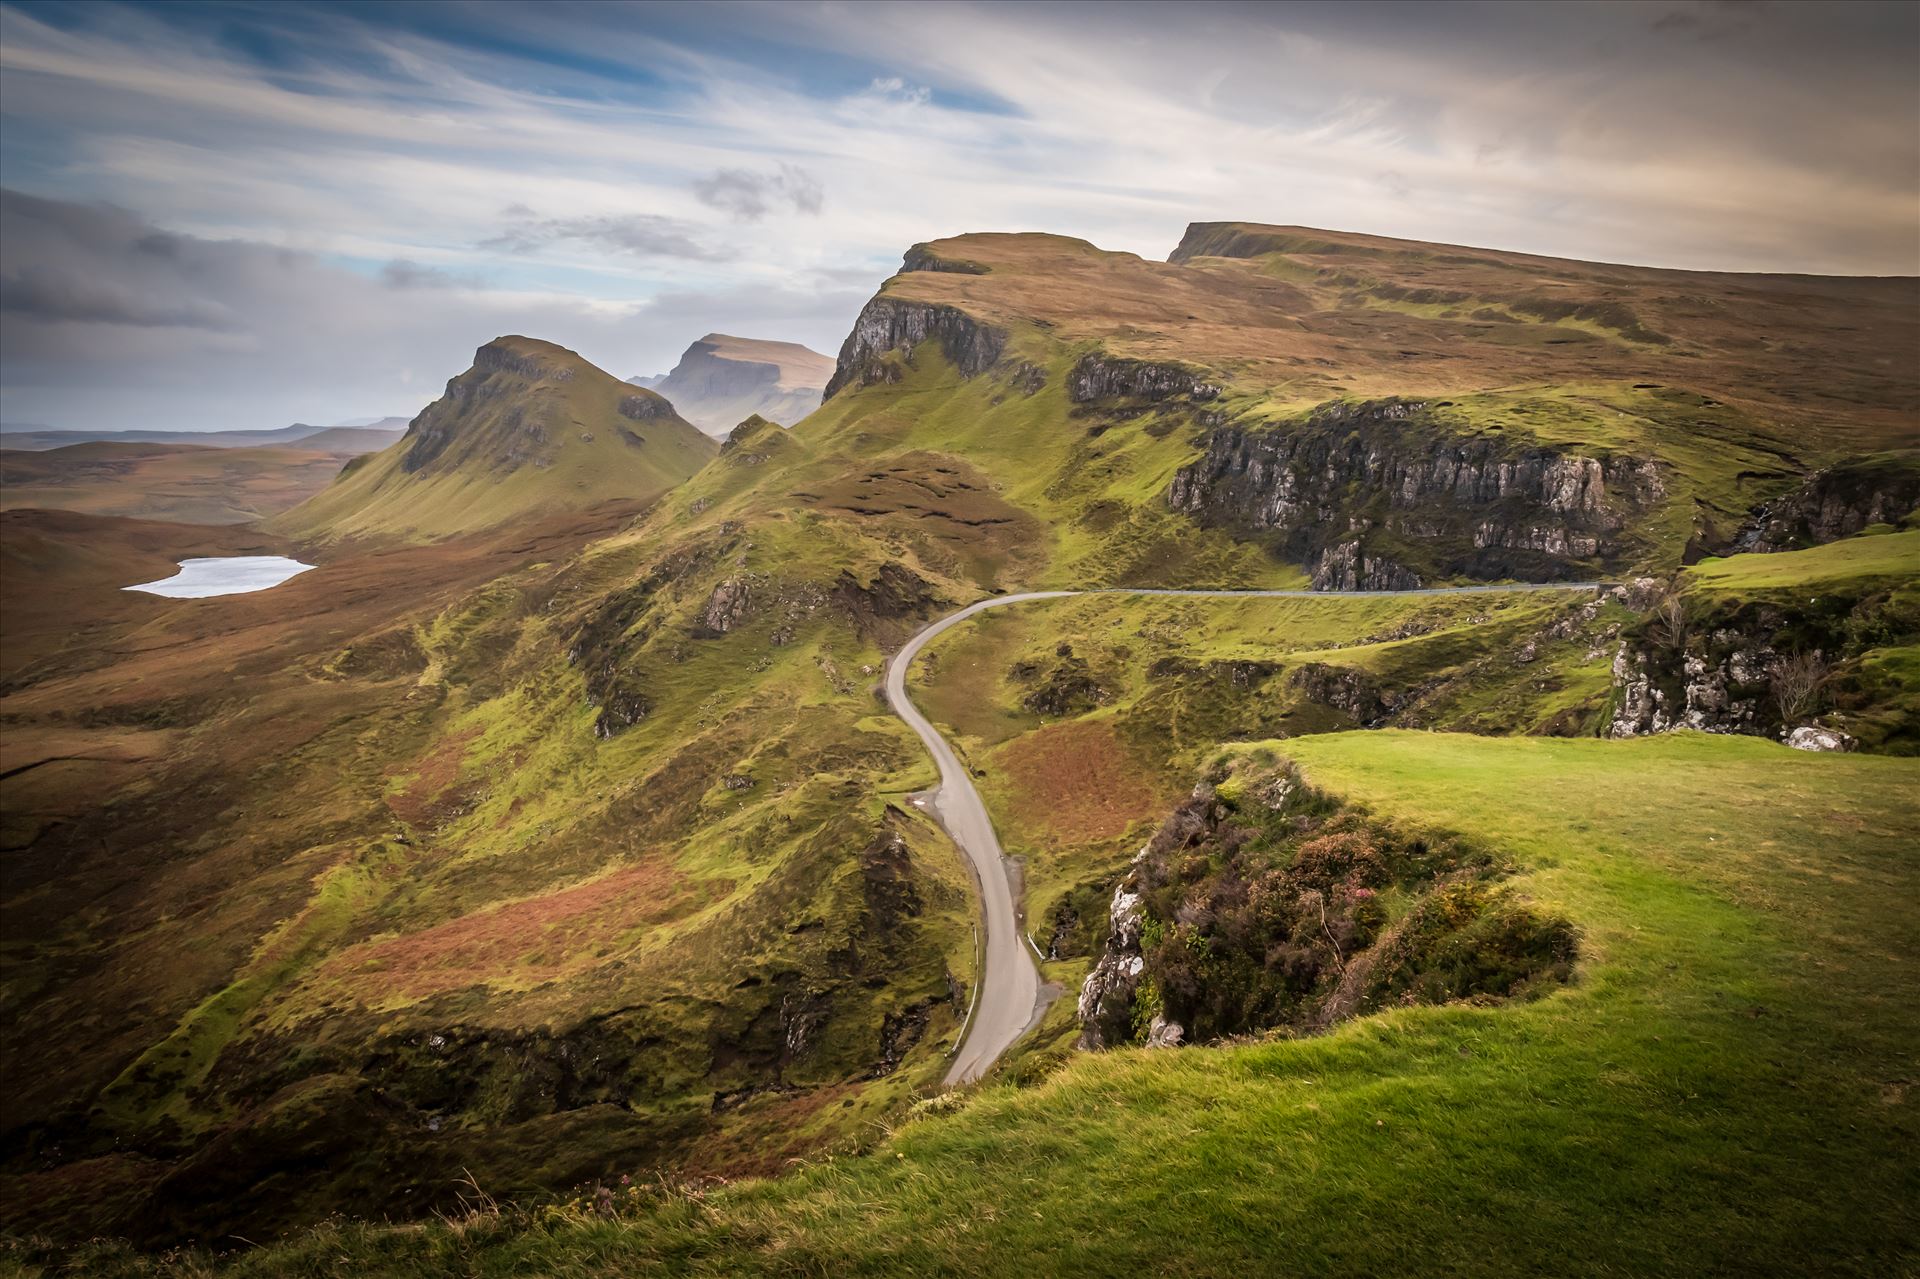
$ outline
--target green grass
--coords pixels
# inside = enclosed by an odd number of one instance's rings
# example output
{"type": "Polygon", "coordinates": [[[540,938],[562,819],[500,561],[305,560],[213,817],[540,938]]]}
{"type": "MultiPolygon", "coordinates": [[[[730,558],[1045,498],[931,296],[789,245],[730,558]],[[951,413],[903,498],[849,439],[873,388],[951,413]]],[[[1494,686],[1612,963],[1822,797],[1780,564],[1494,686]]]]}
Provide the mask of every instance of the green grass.
{"type": "Polygon", "coordinates": [[[1518,593],[1451,597],[1165,598],[1100,595],[1028,603],[985,613],[934,640],[915,669],[913,695],[975,768],[1005,849],[1025,863],[1028,919],[1039,937],[1058,903],[1090,883],[1108,881],[1220,741],[1271,736],[1292,738],[1355,727],[1354,716],[1310,700],[1290,676],[1309,663],[1356,671],[1388,693],[1424,692],[1394,710],[1426,725],[1492,733],[1591,732],[1610,695],[1612,646],[1600,637],[1627,612],[1611,601],[1580,620],[1590,595],[1518,593]],[[1103,706],[1066,722],[1111,730],[1111,751],[1139,776],[1119,806],[1138,819],[1126,832],[1091,834],[1062,829],[1060,817],[1081,778],[1054,779],[1046,720],[1021,703],[1035,683],[1012,673],[1021,663],[1047,670],[1061,644],[1069,645],[1109,696],[1103,706]],[[1518,661],[1527,643],[1557,619],[1577,621],[1564,639],[1535,642],[1532,660],[1518,661]]]}
{"type": "MultiPolygon", "coordinates": [[[[1079,1056],[1031,1087],[985,1086],[957,1113],[911,1121],[871,1156],[825,1160],[779,1179],[695,1192],[646,1191],[616,1221],[565,1212],[480,1218],[464,1229],[334,1227],[234,1259],[218,1274],[382,1274],[1250,1274],[1375,1274],[1867,1275],[1897,1273],[1914,1261],[1917,1118],[1910,1089],[1920,1023],[1911,1000],[1920,932],[1909,906],[1920,883],[1910,818],[1920,765],[1892,759],[1805,756],[1761,741],[1686,735],[1621,742],[1482,738],[1390,731],[1272,743],[1301,764],[1312,782],[1400,822],[1463,833],[1513,858],[1518,891],[1575,919],[1583,957],[1573,986],[1522,1006],[1404,1008],[1304,1040],[1079,1056]]],[[[98,1272],[195,1274],[199,1262],[100,1261],[98,1272]]]]}
{"type": "Polygon", "coordinates": [[[1702,561],[1688,569],[1683,577],[1689,589],[1701,592],[1755,594],[1823,587],[1868,585],[1882,581],[1889,583],[1920,578],[1920,529],[1859,536],[1804,550],[1769,553],[1752,553],[1702,561]]]}

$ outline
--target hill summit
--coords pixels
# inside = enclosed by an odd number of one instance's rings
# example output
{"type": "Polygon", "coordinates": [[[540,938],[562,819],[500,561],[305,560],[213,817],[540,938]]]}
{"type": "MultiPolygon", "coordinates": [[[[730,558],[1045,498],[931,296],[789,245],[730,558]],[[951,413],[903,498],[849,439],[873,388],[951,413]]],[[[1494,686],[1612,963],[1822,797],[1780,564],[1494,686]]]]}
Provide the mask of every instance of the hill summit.
{"type": "Polygon", "coordinates": [[[276,531],[303,537],[382,536],[442,536],[489,527],[531,513],[582,508],[617,499],[649,500],[684,480],[716,453],[716,445],[677,413],[663,396],[622,382],[564,347],[523,336],[504,336],[477,349],[472,367],[448,382],[445,393],[413,419],[397,445],[348,465],[331,487],[275,521],[276,531]]]}
{"type": "Polygon", "coordinates": [[[823,390],[834,373],[834,359],[799,344],[710,333],[690,345],[669,374],[628,379],[630,384],[655,390],[669,399],[677,412],[709,434],[723,438],[735,424],[754,414],[790,427],[820,405],[823,390]]]}

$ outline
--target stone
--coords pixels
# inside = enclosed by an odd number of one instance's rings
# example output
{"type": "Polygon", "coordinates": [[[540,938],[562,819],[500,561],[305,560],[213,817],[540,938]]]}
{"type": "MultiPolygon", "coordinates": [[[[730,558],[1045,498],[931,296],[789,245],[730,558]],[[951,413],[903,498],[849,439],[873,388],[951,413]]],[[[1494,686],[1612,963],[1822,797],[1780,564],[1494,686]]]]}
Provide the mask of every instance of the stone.
{"type": "Polygon", "coordinates": [[[1857,744],[1856,739],[1841,731],[1812,725],[1805,725],[1794,728],[1787,736],[1786,744],[1794,749],[1813,752],[1852,751],[1857,744]]]}

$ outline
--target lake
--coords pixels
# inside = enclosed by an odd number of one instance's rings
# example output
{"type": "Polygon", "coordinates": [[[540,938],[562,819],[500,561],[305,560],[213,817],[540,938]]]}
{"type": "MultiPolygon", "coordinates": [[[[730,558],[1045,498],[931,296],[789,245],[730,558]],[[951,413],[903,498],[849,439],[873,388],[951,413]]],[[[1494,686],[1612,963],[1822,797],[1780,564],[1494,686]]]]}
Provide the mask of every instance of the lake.
{"type": "Polygon", "coordinates": [[[237,556],[186,559],[179,562],[180,572],[168,578],[122,588],[172,598],[200,598],[260,591],[276,586],[296,575],[315,567],[290,558],[279,556],[237,556]]]}

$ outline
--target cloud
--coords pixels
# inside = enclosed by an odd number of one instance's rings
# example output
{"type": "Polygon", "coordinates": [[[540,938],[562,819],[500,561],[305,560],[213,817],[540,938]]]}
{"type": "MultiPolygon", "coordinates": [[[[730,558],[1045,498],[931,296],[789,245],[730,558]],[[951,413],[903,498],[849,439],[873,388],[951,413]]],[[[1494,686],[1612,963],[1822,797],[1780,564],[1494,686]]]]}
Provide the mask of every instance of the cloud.
{"type": "Polygon", "coordinates": [[[118,325],[142,328],[179,328],[221,331],[236,327],[232,311],[207,295],[202,278],[207,264],[197,259],[183,241],[154,230],[124,211],[108,206],[82,206],[38,199],[13,192],[0,192],[0,312],[44,324],[118,325]]]}
{"type": "Polygon", "coordinates": [[[380,280],[391,289],[448,289],[481,287],[482,282],[477,274],[450,271],[442,268],[421,264],[410,259],[397,258],[389,261],[380,268],[380,280]]]}
{"type": "Polygon", "coordinates": [[[130,210],[44,199],[0,188],[0,381],[8,420],[46,421],[57,427],[220,429],[417,412],[441,382],[468,367],[476,348],[502,333],[524,333],[562,343],[618,375],[670,366],[689,342],[707,331],[743,332],[833,349],[876,280],[664,290],[651,297],[615,304],[554,293],[486,287],[479,279],[401,259],[355,271],[315,255],[237,238],[217,239],[169,232],[130,210]]]}
{"type": "Polygon", "coordinates": [[[702,203],[727,213],[738,222],[757,222],[767,217],[775,203],[789,203],[796,212],[818,216],[823,208],[824,190],[818,178],[799,166],[783,162],[775,172],[762,173],[736,168],[721,169],[692,183],[693,192],[702,203]]]}
{"type": "Polygon", "coordinates": [[[700,262],[723,262],[731,258],[728,251],[704,245],[694,238],[695,228],[680,220],[655,215],[626,214],[573,218],[524,218],[480,243],[480,247],[520,254],[530,253],[559,242],[572,241],[642,257],[664,257],[700,262]]]}

